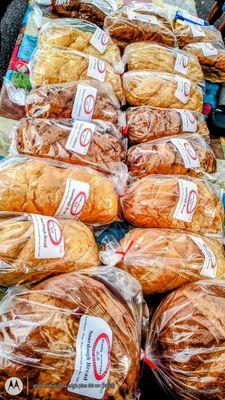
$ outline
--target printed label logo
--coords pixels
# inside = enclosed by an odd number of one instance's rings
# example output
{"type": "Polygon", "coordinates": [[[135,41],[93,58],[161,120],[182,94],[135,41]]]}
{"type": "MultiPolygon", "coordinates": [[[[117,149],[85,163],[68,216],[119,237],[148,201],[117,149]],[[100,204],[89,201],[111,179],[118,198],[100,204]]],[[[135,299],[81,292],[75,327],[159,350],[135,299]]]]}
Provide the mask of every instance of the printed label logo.
{"type": "Polygon", "coordinates": [[[15,377],[10,377],[5,383],[5,389],[7,393],[13,396],[15,396],[21,393],[23,389],[23,383],[19,378],[15,377]]]}
{"type": "Polygon", "coordinates": [[[50,239],[53,244],[53,245],[57,246],[61,243],[63,238],[61,229],[58,223],[54,220],[48,220],[47,223],[47,229],[49,236],[50,239]]]}
{"type": "Polygon", "coordinates": [[[97,338],[94,343],[92,353],[93,363],[93,367],[95,378],[100,381],[100,380],[104,379],[109,370],[110,366],[110,353],[111,349],[110,340],[107,334],[103,333],[97,337],[97,338]],[[108,353],[108,360],[106,357],[104,360],[104,353],[108,353]]]}
{"type": "Polygon", "coordinates": [[[80,120],[87,121],[91,120],[93,114],[97,93],[97,89],[94,87],[82,84],[78,84],[72,112],[72,118],[76,120],[80,120]]]}
{"type": "Polygon", "coordinates": [[[192,146],[189,142],[185,142],[184,145],[185,148],[191,159],[192,158],[193,160],[197,160],[197,156],[195,152],[193,147],[192,146]]]}
{"type": "Polygon", "coordinates": [[[196,132],[197,128],[197,123],[195,118],[193,114],[193,113],[188,110],[179,110],[179,112],[181,116],[183,128],[184,133],[185,132],[196,132]]]}
{"type": "Polygon", "coordinates": [[[70,212],[72,216],[79,216],[87,200],[87,198],[86,193],[82,192],[81,192],[77,194],[77,195],[74,199],[71,205],[71,207],[70,212]]]}
{"type": "Polygon", "coordinates": [[[89,122],[81,121],[75,121],[70,133],[68,139],[66,143],[66,149],[78,154],[85,155],[89,152],[88,151],[94,131],[95,131],[95,125],[89,122]]]}
{"type": "Polygon", "coordinates": [[[188,197],[187,204],[187,212],[188,214],[192,214],[194,211],[196,207],[198,198],[197,192],[195,190],[191,190],[188,197]]]}
{"type": "Polygon", "coordinates": [[[87,96],[84,100],[84,110],[87,115],[91,114],[93,111],[94,107],[95,99],[93,95],[87,95],[87,96]]]}

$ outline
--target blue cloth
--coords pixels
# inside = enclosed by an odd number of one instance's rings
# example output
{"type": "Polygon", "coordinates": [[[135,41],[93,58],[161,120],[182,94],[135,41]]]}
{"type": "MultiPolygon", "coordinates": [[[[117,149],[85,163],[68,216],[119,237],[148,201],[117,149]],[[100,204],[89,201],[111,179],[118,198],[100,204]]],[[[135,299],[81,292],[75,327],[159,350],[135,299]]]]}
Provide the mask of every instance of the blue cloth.
{"type": "Polygon", "coordinates": [[[217,103],[218,93],[221,85],[209,82],[206,82],[206,87],[204,99],[204,104],[209,104],[211,105],[213,109],[217,108],[217,103]]]}
{"type": "Polygon", "coordinates": [[[95,231],[95,237],[98,244],[103,244],[101,243],[106,242],[111,239],[109,238],[115,239],[116,242],[119,242],[125,235],[128,232],[129,228],[128,224],[125,222],[115,222],[111,224],[104,227],[96,228],[95,231]]]}
{"type": "Polygon", "coordinates": [[[17,57],[23,60],[28,61],[29,61],[33,53],[37,46],[38,40],[38,38],[30,35],[25,34],[23,37],[22,43],[21,43],[17,57]]]}

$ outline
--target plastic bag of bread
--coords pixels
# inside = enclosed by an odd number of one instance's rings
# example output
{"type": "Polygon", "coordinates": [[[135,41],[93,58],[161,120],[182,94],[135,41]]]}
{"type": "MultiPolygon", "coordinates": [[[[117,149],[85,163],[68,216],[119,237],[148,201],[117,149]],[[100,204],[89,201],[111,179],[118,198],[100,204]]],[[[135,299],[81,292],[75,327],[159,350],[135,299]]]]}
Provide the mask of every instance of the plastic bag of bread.
{"type": "Polygon", "coordinates": [[[162,386],[169,391],[171,398],[190,400],[223,400],[225,395],[224,349],[225,339],[225,316],[224,312],[225,304],[225,283],[206,280],[187,285],[174,291],[165,298],[157,309],[151,320],[147,344],[145,361],[151,368],[153,373],[162,386]]]}
{"type": "Polygon", "coordinates": [[[90,21],[101,27],[103,26],[104,20],[107,15],[114,15],[114,14],[118,7],[118,0],[51,0],[51,3],[54,8],[54,11],[61,16],[69,18],[78,18],[90,21]]]}
{"type": "Polygon", "coordinates": [[[27,92],[22,88],[16,88],[10,80],[4,79],[0,94],[0,116],[10,119],[19,120],[19,119],[24,117],[25,115],[25,98],[27,94],[27,92]]]}
{"type": "Polygon", "coordinates": [[[200,176],[205,173],[212,173],[216,172],[216,158],[211,147],[207,143],[201,136],[192,134],[193,135],[185,135],[174,137],[167,137],[136,145],[130,147],[127,153],[127,163],[130,174],[139,178],[141,178],[151,174],[172,174],[196,176],[200,176]]]}
{"type": "Polygon", "coordinates": [[[29,398],[47,400],[68,400],[97,399],[111,400],[122,399],[129,400],[135,397],[140,368],[140,350],[142,315],[142,292],[139,283],[131,276],[125,272],[115,268],[103,267],[64,274],[45,280],[31,289],[27,289],[20,287],[11,289],[5,297],[0,306],[0,347],[1,351],[0,362],[1,377],[0,381],[1,395],[5,399],[11,399],[9,387],[11,376],[15,375],[23,387],[18,397],[22,400],[27,400],[27,379],[32,380],[29,391],[29,398]]]}
{"type": "Polygon", "coordinates": [[[123,124],[123,114],[120,110],[120,105],[110,84],[105,83],[101,83],[93,79],[92,81],[76,82],[57,85],[52,85],[42,86],[31,90],[26,99],[26,113],[28,117],[37,118],[47,118],[68,119],[72,118],[76,119],[87,120],[96,119],[105,120],[112,123],[117,126],[123,124]]]}
{"type": "Polygon", "coordinates": [[[112,41],[108,34],[94,24],[90,22],[77,19],[56,19],[47,23],[42,27],[39,39],[39,46],[46,44],[56,46],[60,46],[76,50],[101,58],[113,66],[116,71],[120,73],[124,73],[124,66],[122,61],[119,47],[112,41]]]}
{"type": "Polygon", "coordinates": [[[126,47],[123,56],[123,60],[127,65],[128,70],[150,70],[180,75],[189,79],[198,84],[202,84],[204,80],[202,69],[196,56],[188,53],[184,51],[163,46],[155,43],[143,42],[133,43],[126,47]]]}
{"type": "Polygon", "coordinates": [[[49,84],[55,84],[78,81],[82,81],[91,78],[95,79],[101,82],[106,82],[111,84],[116,95],[119,101],[124,102],[124,98],[121,80],[121,78],[110,65],[101,59],[72,49],[58,46],[50,46],[46,45],[37,49],[32,58],[30,65],[30,76],[31,82],[34,87],[49,84]]]}
{"type": "Polygon", "coordinates": [[[79,270],[99,265],[98,249],[91,229],[81,222],[67,219],[60,219],[34,214],[25,214],[9,218],[0,217],[0,286],[11,286],[19,283],[40,281],[50,275],[79,270]]]}
{"type": "Polygon", "coordinates": [[[114,16],[106,16],[104,23],[104,30],[110,35],[114,42],[118,44],[123,49],[130,43],[142,41],[151,41],[163,44],[170,47],[174,47],[177,45],[176,38],[169,20],[168,16],[163,9],[155,7],[151,4],[132,2],[132,3],[124,6],[119,9],[114,16]]]}
{"type": "Polygon", "coordinates": [[[142,106],[140,107],[131,107],[126,110],[126,126],[124,129],[124,134],[127,135],[132,143],[139,143],[148,142],[152,140],[167,136],[174,136],[189,133],[196,133],[203,136],[209,142],[209,132],[204,115],[198,112],[179,109],[159,109],[147,106],[142,106]]]}
{"type": "Polygon", "coordinates": [[[99,172],[87,167],[73,166],[48,160],[32,159],[22,158],[7,159],[0,164],[0,211],[25,212],[65,218],[78,219],[86,223],[96,225],[107,224],[118,219],[118,196],[116,188],[117,184],[121,186],[121,190],[126,181],[126,177],[124,169],[118,171],[118,175],[107,176],[99,172]]]}
{"type": "Polygon", "coordinates": [[[206,181],[202,181],[192,177],[176,175],[150,175],[135,182],[128,187],[122,198],[123,213],[126,220],[137,227],[155,228],[178,229],[186,230],[198,233],[206,233],[221,234],[224,217],[224,213],[222,203],[216,194],[206,181]]]}
{"type": "Polygon", "coordinates": [[[92,122],[65,120],[41,119],[23,118],[12,131],[12,139],[11,154],[15,155],[21,154],[29,156],[48,158],[72,164],[82,165],[86,165],[96,169],[110,171],[110,167],[111,163],[120,163],[126,161],[126,148],[122,134],[116,129],[114,125],[105,121],[97,120],[92,120],[92,122]]]}
{"type": "Polygon", "coordinates": [[[200,87],[188,79],[177,75],[156,72],[145,70],[139,70],[137,71],[127,71],[122,77],[124,93],[127,103],[133,106],[143,106],[141,105],[163,108],[176,108],[185,109],[202,112],[203,104],[203,93],[200,87]]]}
{"type": "Polygon", "coordinates": [[[200,26],[184,20],[177,19],[175,23],[175,31],[174,31],[178,41],[179,47],[182,48],[189,43],[208,42],[212,43],[218,47],[224,48],[224,45],[221,33],[217,28],[213,25],[200,26]]]}
{"type": "Polygon", "coordinates": [[[214,279],[216,278],[220,279],[224,277],[225,271],[225,261],[222,241],[220,237],[210,237],[192,234],[182,231],[170,230],[153,228],[145,229],[136,228],[129,231],[122,240],[118,243],[105,239],[104,247],[99,253],[101,260],[108,265],[116,265],[125,270],[135,277],[141,284],[145,295],[150,295],[165,292],[176,288],[197,280],[205,279],[205,277],[214,279]]]}
{"type": "Polygon", "coordinates": [[[212,43],[191,43],[184,47],[186,51],[197,56],[200,63],[202,67],[204,74],[206,80],[217,83],[225,83],[225,49],[216,48],[212,43]]]}

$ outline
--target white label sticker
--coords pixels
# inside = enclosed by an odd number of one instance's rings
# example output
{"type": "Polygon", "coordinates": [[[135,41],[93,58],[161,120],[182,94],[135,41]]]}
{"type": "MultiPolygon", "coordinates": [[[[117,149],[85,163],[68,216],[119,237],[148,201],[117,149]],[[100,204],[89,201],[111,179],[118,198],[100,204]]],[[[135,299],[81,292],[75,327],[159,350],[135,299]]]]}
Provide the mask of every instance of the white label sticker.
{"type": "Polygon", "coordinates": [[[218,50],[210,43],[194,43],[193,46],[202,50],[203,55],[207,57],[207,56],[211,56],[218,55],[218,50]]]}
{"type": "Polygon", "coordinates": [[[191,111],[187,110],[180,110],[178,111],[180,115],[182,120],[183,130],[185,132],[191,132],[193,133],[197,131],[197,122],[195,117],[191,111]]]}
{"type": "Polygon", "coordinates": [[[216,258],[214,253],[209,246],[206,245],[202,238],[190,235],[191,238],[198,247],[199,247],[203,254],[205,258],[203,267],[201,271],[201,275],[207,277],[214,278],[216,277],[217,269],[217,263],[216,258]]]}
{"type": "Polygon", "coordinates": [[[73,119],[78,119],[86,121],[88,121],[92,119],[92,117],[96,100],[97,93],[97,89],[94,87],[81,84],[78,84],[74,103],[73,105],[72,116],[73,119]]]}
{"type": "Polygon", "coordinates": [[[204,37],[206,36],[203,30],[200,26],[196,25],[190,23],[189,25],[192,32],[193,37],[204,37]]]}
{"type": "Polygon", "coordinates": [[[175,219],[187,222],[191,222],[194,213],[197,205],[198,199],[198,191],[197,186],[194,182],[187,180],[183,179],[179,179],[178,181],[179,189],[179,198],[176,209],[173,216],[175,219]]]}
{"type": "Polygon", "coordinates": [[[82,155],[86,155],[88,151],[95,128],[95,125],[89,122],[79,121],[75,121],[67,141],[66,145],[66,149],[71,151],[82,155]]]}
{"type": "Polygon", "coordinates": [[[171,141],[176,147],[180,153],[183,159],[185,167],[188,168],[196,168],[200,166],[199,158],[198,157],[191,143],[185,139],[170,138],[171,141]]]}
{"type": "Polygon", "coordinates": [[[33,222],[34,226],[35,248],[35,258],[40,259],[56,258],[60,258],[64,257],[64,240],[61,228],[59,222],[55,218],[51,217],[34,214],[31,215],[33,222]]]}
{"type": "Polygon", "coordinates": [[[65,218],[73,218],[77,219],[81,213],[88,199],[90,187],[87,183],[75,180],[68,178],[66,184],[65,191],[61,202],[57,210],[55,215],[65,218]]]}
{"type": "Polygon", "coordinates": [[[191,83],[188,79],[177,76],[175,76],[175,80],[177,81],[177,88],[175,92],[175,95],[179,101],[180,100],[184,104],[188,102],[190,94],[191,87],[191,83]]]}
{"type": "Polygon", "coordinates": [[[98,27],[97,28],[91,38],[90,42],[92,45],[94,47],[101,53],[103,54],[107,48],[110,41],[110,37],[108,34],[98,27]]]}
{"type": "Polygon", "coordinates": [[[87,72],[87,76],[88,76],[97,80],[104,83],[106,71],[106,64],[103,60],[96,57],[90,56],[89,57],[89,63],[87,72]]]}
{"type": "Polygon", "coordinates": [[[187,56],[181,53],[177,53],[176,62],[175,60],[174,70],[181,73],[186,75],[188,73],[189,59],[187,56]]]}
{"type": "Polygon", "coordinates": [[[128,17],[130,20],[134,20],[142,22],[150,23],[156,25],[160,24],[156,16],[152,15],[145,14],[139,13],[135,11],[131,10],[128,10],[128,17]]]}
{"type": "Polygon", "coordinates": [[[107,385],[110,369],[110,359],[112,344],[112,331],[109,325],[104,319],[85,315],[83,315],[80,320],[80,324],[76,341],[76,351],[75,370],[68,386],[68,391],[91,398],[98,399],[103,399],[107,385]]]}

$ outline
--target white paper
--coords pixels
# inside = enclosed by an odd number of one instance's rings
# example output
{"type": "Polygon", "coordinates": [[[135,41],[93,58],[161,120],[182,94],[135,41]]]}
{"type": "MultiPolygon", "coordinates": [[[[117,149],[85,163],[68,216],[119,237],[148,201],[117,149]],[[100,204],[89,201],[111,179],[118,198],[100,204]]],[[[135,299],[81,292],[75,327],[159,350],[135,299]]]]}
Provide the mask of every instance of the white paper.
{"type": "Polygon", "coordinates": [[[61,202],[57,210],[55,215],[64,218],[72,218],[77,219],[81,213],[88,199],[90,187],[87,183],[75,180],[68,178],[66,184],[65,191],[61,202]]]}
{"type": "Polygon", "coordinates": [[[179,189],[179,198],[176,209],[174,213],[173,218],[186,222],[191,222],[194,213],[197,205],[198,199],[198,191],[197,186],[194,182],[187,180],[183,179],[179,179],[178,181],[179,189]]]}
{"type": "Polygon", "coordinates": [[[110,37],[108,34],[98,27],[97,27],[94,33],[91,38],[90,42],[92,45],[94,47],[101,53],[103,54],[106,50],[108,46],[110,41],[110,37]]]}
{"type": "Polygon", "coordinates": [[[179,110],[178,113],[179,111],[182,120],[183,130],[184,132],[188,132],[195,133],[197,130],[197,122],[195,117],[191,111],[187,110],[179,110]]]}
{"type": "Polygon", "coordinates": [[[80,121],[76,120],[78,121],[75,121],[67,141],[66,145],[66,149],[71,151],[82,155],[86,155],[88,151],[91,141],[95,129],[95,125],[89,122],[80,121]]]}
{"type": "Polygon", "coordinates": [[[190,23],[189,25],[192,32],[193,37],[204,37],[206,36],[203,30],[200,26],[196,25],[190,23]]]}
{"type": "Polygon", "coordinates": [[[218,51],[212,44],[207,42],[208,43],[193,43],[194,47],[201,49],[204,56],[211,56],[218,55],[218,51]]]}
{"type": "Polygon", "coordinates": [[[94,87],[82,84],[78,84],[72,112],[72,118],[75,119],[87,121],[91,120],[93,115],[97,94],[97,89],[94,87]]]}
{"type": "Polygon", "coordinates": [[[106,71],[106,64],[103,60],[96,57],[90,56],[89,57],[89,63],[87,72],[87,76],[88,76],[97,80],[104,83],[106,71]]]}
{"type": "Polygon", "coordinates": [[[201,271],[201,275],[206,277],[215,278],[217,273],[217,263],[215,255],[211,248],[208,246],[206,244],[202,238],[190,235],[191,238],[198,247],[199,247],[203,254],[205,258],[203,267],[201,271]]]}
{"type": "Polygon", "coordinates": [[[159,24],[159,22],[156,16],[152,15],[145,14],[137,12],[133,10],[128,10],[128,18],[131,20],[135,20],[137,21],[149,23],[157,25],[159,24]]]}
{"type": "Polygon", "coordinates": [[[185,55],[181,53],[177,53],[176,62],[175,60],[174,70],[181,73],[185,75],[187,75],[188,71],[189,62],[189,58],[185,55]]]}
{"type": "Polygon", "coordinates": [[[191,87],[191,83],[188,79],[180,77],[181,76],[175,76],[175,80],[177,81],[177,88],[175,92],[175,95],[179,101],[180,100],[184,104],[188,102],[190,94],[191,87]]]}
{"type": "Polygon", "coordinates": [[[186,168],[196,168],[200,166],[199,158],[198,157],[191,143],[185,139],[171,138],[171,142],[175,145],[177,149],[180,153],[182,157],[184,164],[186,168]]]}

